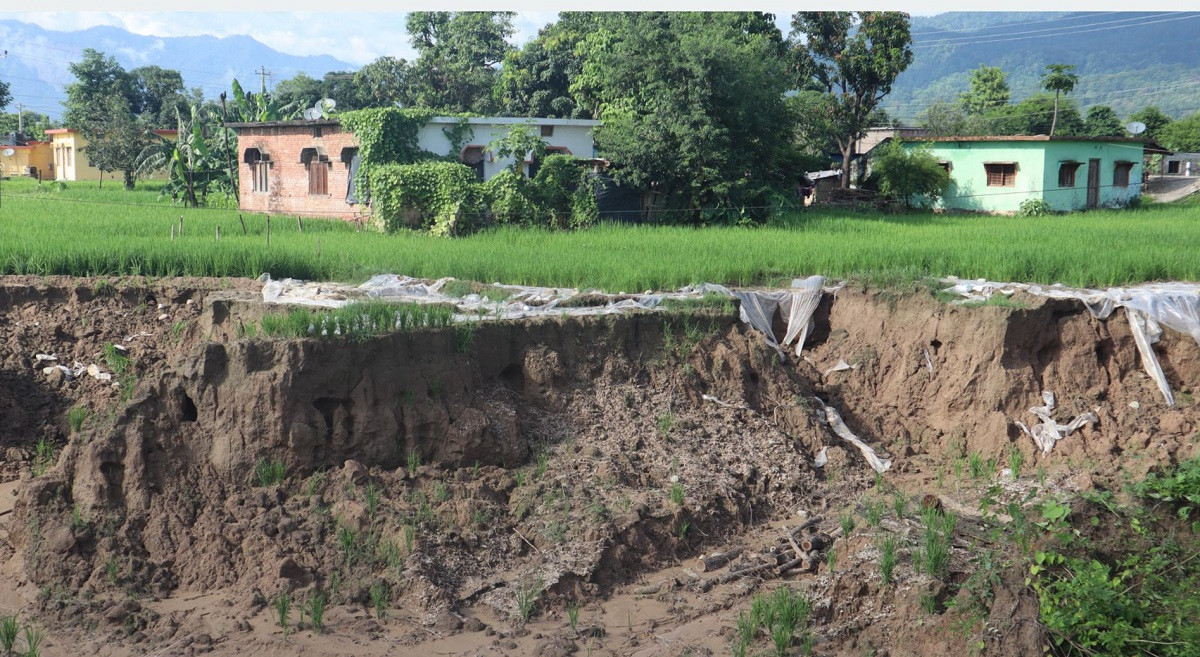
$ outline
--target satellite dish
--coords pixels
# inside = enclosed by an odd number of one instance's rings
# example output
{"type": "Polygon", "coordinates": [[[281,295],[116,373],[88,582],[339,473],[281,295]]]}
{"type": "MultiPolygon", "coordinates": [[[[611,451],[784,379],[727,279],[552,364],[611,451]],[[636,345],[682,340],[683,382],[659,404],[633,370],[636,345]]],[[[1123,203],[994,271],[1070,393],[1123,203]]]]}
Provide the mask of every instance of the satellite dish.
{"type": "Polygon", "coordinates": [[[6,157],[9,157],[15,154],[15,150],[11,148],[4,148],[0,153],[1,154],[6,157]]]}
{"type": "Polygon", "coordinates": [[[1142,133],[1146,131],[1147,127],[1144,123],[1135,121],[1130,123],[1125,126],[1128,132],[1133,135],[1137,135],[1142,133]]]}
{"type": "Polygon", "coordinates": [[[319,109],[315,108],[307,108],[303,113],[304,118],[307,120],[315,120],[321,118],[322,113],[319,109]]]}
{"type": "Polygon", "coordinates": [[[332,99],[328,98],[324,98],[315,106],[327,110],[331,110],[337,107],[336,101],[332,99]]]}

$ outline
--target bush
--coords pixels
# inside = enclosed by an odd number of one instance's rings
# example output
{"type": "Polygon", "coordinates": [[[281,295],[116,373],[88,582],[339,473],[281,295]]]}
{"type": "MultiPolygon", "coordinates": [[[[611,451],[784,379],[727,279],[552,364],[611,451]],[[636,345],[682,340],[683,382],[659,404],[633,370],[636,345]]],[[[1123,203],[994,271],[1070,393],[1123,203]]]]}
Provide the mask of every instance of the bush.
{"type": "Polygon", "coordinates": [[[551,155],[546,158],[532,182],[533,192],[550,228],[578,228],[594,223],[598,215],[598,208],[587,170],[576,163],[576,158],[568,155],[551,155]]]}
{"type": "Polygon", "coordinates": [[[1160,474],[1150,473],[1143,482],[1135,486],[1134,491],[1140,496],[1172,504],[1178,507],[1177,513],[1182,518],[1187,519],[1193,510],[1200,506],[1200,456],[1181,462],[1176,469],[1166,471],[1160,474]]]}
{"type": "Polygon", "coordinates": [[[472,169],[462,164],[446,162],[424,162],[416,164],[388,164],[372,168],[370,175],[373,207],[385,230],[393,232],[402,228],[428,229],[434,234],[447,236],[467,233],[480,223],[483,208],[481,188],[472,169]]]}
{"type": "Polygon", "coordinates": [[[927,204],[931,205],[944,195],[951,182],[950,175],[925,146],[906,148],[899,140],[893,140],[881,148],[881,153],[874,159],[873,170],[879,181],[879,191],[886,196],[902,201],[906,207],[912,207],[914,199],[921,205],[927,204]]]}
{"type": "Polygon", "coordinates": [[[521,173],[508,166],[482,185],[483,198],[490,209],[493,221],[498,224],[521,224],[530,225],[535,224],[540,211],[535,200],[535,192],[529,180],[521,173]]]}
{"type": "Polygon", "coordinates": [[[1023,200],[1016,214],[1023,217],[1032,217],[1049,215],[1053,212],[1051,207],[1045,200],[1034,198],[1023,200]]]}

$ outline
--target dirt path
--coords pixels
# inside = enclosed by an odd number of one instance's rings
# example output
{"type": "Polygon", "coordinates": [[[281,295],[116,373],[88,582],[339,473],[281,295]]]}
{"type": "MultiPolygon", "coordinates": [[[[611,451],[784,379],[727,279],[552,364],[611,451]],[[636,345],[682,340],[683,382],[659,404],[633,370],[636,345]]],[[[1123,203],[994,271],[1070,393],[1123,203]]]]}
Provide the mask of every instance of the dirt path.
{"type": "Polygon", "coordinates": [[[1156,202],[1168,203],[1180,200],[1200,191],[1200,177],[1172,176],[1153,176],[1146,190],[1146,195],[1156,202]]]}

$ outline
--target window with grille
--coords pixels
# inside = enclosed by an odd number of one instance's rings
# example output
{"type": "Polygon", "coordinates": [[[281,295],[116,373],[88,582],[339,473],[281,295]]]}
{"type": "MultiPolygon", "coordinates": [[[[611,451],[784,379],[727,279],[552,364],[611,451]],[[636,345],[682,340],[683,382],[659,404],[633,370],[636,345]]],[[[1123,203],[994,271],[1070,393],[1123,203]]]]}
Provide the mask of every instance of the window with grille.
{"type": "Polygon", "coordinates": [[[549,137],[553,136],[554,132],[554,125],[540,125],[540,135],[543,137],[549,137]]]}
{"type": "Polygon", "coordinates": [[[986,185],[990,187],[996,186],[1001,187],[1010,187],[1015,186],[1015,179],[1017,167],[1016,163],[985,163],[986,177],[986,185]]]}
{"type": "Polygon", "coordinates": [[[1060,164],[1058,183],[1058,187],[1074,187],[1077,169],[1081,166],[1080,162],[1067,161],[1060,164]]]}
{"type": "Polygon", "coordinates": [[[250,164],[253,175],[252,180],[252,191],[265,193],[269,191],[269,161],[260,161],[250,164]]]}
{"type": "Polygon", "coordinates": [[[1119,161],[1114,164],[1114,172],[1113,183],[1114,187],[1127,187],[1129,184],[1130,173],[1133,166],[1133,162],[1119,161]]]}
{"type": "Polygon", "coordinates": [[[328,182],[329,162],[314,158],[307,163],[308,175],[308,191],[309,195],[328,195],[328,182]]]}

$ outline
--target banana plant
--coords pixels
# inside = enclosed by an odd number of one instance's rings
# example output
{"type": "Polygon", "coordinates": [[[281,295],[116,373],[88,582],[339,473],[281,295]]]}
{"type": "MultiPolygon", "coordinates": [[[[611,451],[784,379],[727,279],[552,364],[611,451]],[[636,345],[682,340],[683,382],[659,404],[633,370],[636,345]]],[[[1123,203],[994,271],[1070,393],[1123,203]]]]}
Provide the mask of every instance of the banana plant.
{"type": "Polygon", "coordinates": [[[299,117],[302,111],[296,102],[281,104],[263,87],[258,94],[245,91],[235,78],[232,82],[233,102],[232,108],[237,120],[243,122],[257,122],[291,120],[299,117]]]}
{"type": "Polygon", "coordinates": [[[169,176],[166,184],[161,193],[194,207],[207,203],[209,194],[216,193],[228,197],[236,191],[236,177],[231,166],[230,149],[236,150],[236,136],[197,106],[192,106],[187,120],[177,111],[177,134],[173,140],[159,136],[157,142],[143,150],[140,156],[137,170],[139,175],[165,170],[169,176]]]}

